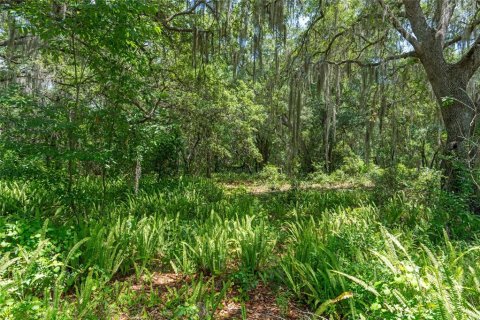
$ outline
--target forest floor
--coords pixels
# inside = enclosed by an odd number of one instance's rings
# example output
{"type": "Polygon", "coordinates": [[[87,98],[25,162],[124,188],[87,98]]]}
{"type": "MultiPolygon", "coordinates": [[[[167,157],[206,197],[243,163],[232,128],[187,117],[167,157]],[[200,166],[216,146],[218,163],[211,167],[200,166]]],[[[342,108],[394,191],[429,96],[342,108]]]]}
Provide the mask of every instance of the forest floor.
{"type": "MultiPolygon", "coordinates": [[[[312,314],[303,305],[303,310],[290,301],[281,302],[278,298],[276,289],[271,288],[268,284],[260,283],[255,287],[250,290],[242,297],[241,289],[234,286],[227,291],[214,314],[214,319],[242,319],[242,307],[247,319],[257,320],[296,319],[308,319],[312,314]]],[[[182,287],[191,285],[192,281],[192,277],[175,273],[168,273],[156,272],[150,275],[148,280],[143,278],[138,280],[133,279],[125,280],[130,283],[131,289],[139,295],[149,295],[154,294],[159,296],[161,301],[168,301],[169,297],[169,293],[182,287]]],[[[165,306],[161,304],[144,310],[144,305],[140,304],[131,309],[130,314],[123,313],[120,317],[121,320],[133,319],[137,319],[146,313],[150,319],[163,319],[168,320],[169,318],[164,316],[162,311],[165,306]]],[[[215,287],[217,291],[221,291],[222,287],[221,279],[217,279],[215,287]]],[[[202,307],[201,301],[197,306],[200,310],[202,307]]]]}
{"type": "Polygon", "coordinates": [[[456,199],[446,198],[432,187],[436,185],[425,177],[393,184],[396,180],[386,176],[389,186],[373,184],[366,179],[342,182],[337,179],[292,183],[277,179],[202,179],[187,177],[158,181],[152,178],[144,180],[141,190],[136,196],[124,180],[111,181],[103,193],[101,183],[93,179],[78,180],[73,197],[65,197],[63,187],[55,182],[0,181],[0,318],[5,320],[26,319],[132,319],[181,319],[188,320],[229,319],[399,319],[442,319],[480,319],[480,219],[461,209],[456,199]]]}

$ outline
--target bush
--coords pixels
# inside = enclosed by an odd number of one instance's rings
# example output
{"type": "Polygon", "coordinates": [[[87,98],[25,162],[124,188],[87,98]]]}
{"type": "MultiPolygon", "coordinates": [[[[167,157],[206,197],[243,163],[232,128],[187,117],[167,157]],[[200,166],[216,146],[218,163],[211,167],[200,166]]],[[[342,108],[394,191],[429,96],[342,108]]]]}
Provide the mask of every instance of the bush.
{"type": "Polygon", "coordinates": [[[315,171],[309,174],[308,179],[314,182],[322,184],[340,184],[345,183],[357,185],[370,185],[373,177],[378,176],[381,170],[378,166],[371,164],[367,166],[363,160],[359,156],[349,152],[348,156],[344,157],[342,165],[330,174],[325,173],[322,166],[318,165],[314,165],[315,171]]]}
{"type": "Polygon", "coordinates": [[[352,176],[359,176],[359,175],[367,173],[369,168],[368,167],[365,163],[358,155],[352,154],[348,157],[343,158],[343,163],[340,167],[339,170],[343,171],[346,174],[352,176]]]}
{"type": "Polygon", "coordinates": [[[267,164],[262,170],[259,174],[260,179],[269,186],[270,189],[278,189],[287,179],[286,175],[281,172],[281,169],[273,165],[269,164],[267,164]]]}
{"type": "Polygon", "coordinates": [[[387,199],[392,197],[397,193],[401,191],[405,192],[408,197],[415,199],[423,203],[426,203],[438,198],[440,187],[441,174],[439,171],[427,168],[422,168],[419,170],[415,168],[407,168],[404,164],[399,164],[396,166],[380,171],[372,176],[378,198],[382,203],[387,199]]]}

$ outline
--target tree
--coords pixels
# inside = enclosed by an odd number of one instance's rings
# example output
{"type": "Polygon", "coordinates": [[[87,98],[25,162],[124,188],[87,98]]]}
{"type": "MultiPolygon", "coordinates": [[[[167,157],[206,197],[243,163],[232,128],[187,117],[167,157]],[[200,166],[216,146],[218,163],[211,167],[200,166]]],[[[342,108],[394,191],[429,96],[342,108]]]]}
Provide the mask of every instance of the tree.
{"type": "MultiPolygon", "coordinates": [[[[467,93],[467,85],[479,65],[478,40],[479,11],[471,0],[462,2],[426,0],[417,1],[369,0],[344,1],[246,0],[230,2],[207,0],[181,2],[170,0],[96,0],[46,0],[30,1],[13,0],[0,2],[0,87],[14,85],[20,92],[35,95],[33,107],[41,119],[51,119],[52,125],[36,136],[21,127],[19,121],[4,118],[4,139],[48,146],[43,162],[60,166],[73,177],[88,174],[107,176],[125,172],[147,172],[172,166],[190,173],[210,173],[216,170],[250,170],[270,162],[292,173],[305,173],[321,168],[329,173],[338,169],[346,156],[362,157],[368,165],[392,166],[408,161],[414,166],[437,166],[437,152],[445,139],[440,129],[445,125],[447,134],[446,188],[457,192],[467,177],[457,165],[473,166],[472,137],[476,120],[475,105],[467,93]],[[169,158],[156,151],[169,145],[178,155],[169,158]],[[417,59],[427,72],[418,72],[417,59]]],[[[4,104],[14,105],[4,90],[4,104]]],[[[12,116],[5,107],[3,114],[12,116]]]]}
{"type": "Polygon", "coordinates": [[[419,59],[426,73],[440,107],[447,134],[447,139],[445,155],[450,158],[445,161],[445,173],[447,178],[445,182],[445,189],[452,191],[460,191],[461,186],[465,184],[465,177],[461,166],[471,166],[472,156],[477,150],[469,150],[468,143],[474,131],[478,104],[473,101],[467,93],[467,85],[480,65],[480,34],[471,44],[469,49],[456,62],[448,62],[444,50],[459,37],[466,34],[471,34],[480,22],[477,17],[478,11],[466,15],[472,18],[464,30],[458,31],[458,35],[447,42],[447,37],[451,21],[457,6],[455,0],[436,0],[432,17],[427,17],[420,0],[403,0],[405,16],[410,24],[404,25],[383,0],[378,0],[393,26],[414,49],[413,55],[419,59]]]}

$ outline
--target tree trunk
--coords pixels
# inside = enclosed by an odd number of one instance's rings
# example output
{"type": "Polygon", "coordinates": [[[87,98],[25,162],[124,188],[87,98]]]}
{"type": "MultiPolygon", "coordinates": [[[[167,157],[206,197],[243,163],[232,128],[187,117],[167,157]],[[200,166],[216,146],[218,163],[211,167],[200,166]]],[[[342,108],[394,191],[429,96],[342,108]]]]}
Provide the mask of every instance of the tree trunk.
{"type": "MultiPolygon", "coordinates": [[[[469,106],[464,104],[460,100],[448,105],[448,101],[442,105],[442,114],[446,129],[447,135],[445,150],[444,168],[445,180],[443,185],[446,190],[457,192],[462,191],[466,191],[472,186],[469,182],[471,180],[467,175],[471,160],[469,156],[471,149],[471,137],[474,121],[474,113],[466,110],[469,106]]],[[[460,99],[462,95],[453,95],[452,99],[460,99]]]]}
{"type": "Polygon", "coordinates": [[[396,165],[396,159],[397,159],[396,155],[398,136],[398,126],[397,122],[398,114],[397,106],[394,104],[392,104],[392,117],[391,121],[392,123],[391,144],[390,157],[390,161],[391,165],[395,167],[396,165]]]}
{"type": "Polygon", "coordinates": [[[448,70],[445,77],[438,77],[438,73],[434,76],[430,77],[430,72],[427,71],[440,108],[447,135],[447,140],[445,145],[443,162],[444,178],[442,184],[444,189],[455,193],[462,192],[472,192],[472,180],[469,175],[469,170],[471,166],[470,151],[471,153],[471,138],[473,133],[476,112],[474,103],[469,97],[467,93],[467,81],[462,78],[462,74],[458,74],[455,70],[448,70]]]}
{"type": "Polygon", "coordinates": [[[138,154],[135,167],[134,184],[134,191],[135,195],[137,195],[139,190],[139,186],[141,177],[142,167],[141,160],[141,156],[139,155],[138,154]]]}
{"type": "Polygon", "coordinates": [[[211,154],[210,147],[207,151],[206,162],[206,176],[207,178],[211,178],[212,174],[211,165],[211,154]]]}
{"type": "Polygon", "coordinates": [[[365,164],[368,166],[370,164],[371,152],[371,139],[372,127],[370,119],[369,121],[368,119],[365,131],[365,164]]]}
{"type": "Polygon", "coordinates": [[[330,156],[329,158],[330,152],[330,139],[331,117],[331,104],[327,102],[325,106],[324,130],[324,153],[325,169],[328,174],[330,171],[330,156]]]}

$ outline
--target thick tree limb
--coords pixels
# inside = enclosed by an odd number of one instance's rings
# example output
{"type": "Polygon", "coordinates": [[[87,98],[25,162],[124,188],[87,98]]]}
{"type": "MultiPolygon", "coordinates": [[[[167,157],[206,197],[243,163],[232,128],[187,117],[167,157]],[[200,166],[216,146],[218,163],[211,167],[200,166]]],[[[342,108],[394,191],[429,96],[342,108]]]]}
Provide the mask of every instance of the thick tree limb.
{"type": "MultiPolygon", "coordinates": [[[[378,66],[385,62],[403,59],[408,58],[418,58],[417,54],[414,49],[413,51],[403,52],[405,53],[395,55],[391,55],[379,60],[378,62],[370,62],[352,59],[343,60],[339,61],[325,61],[330,64],[340,65],[350,63],[356,64],[362,67],[373,66],[378,66]]],[[[462,40],[462,36],[458,36],[448,41],[443,45],[444,49],[462,40]]],[[[477,24],[480,24],[480,20],[478,20],[477,24]]]]}
{"type": "MultiPolygon", "coordinates": [[[[392,12],[390,9],[383,0],[377,0],[382,8],[383,8],[388,17],[392,24],[399,33],[414,47],[417,52],[421,52],[422,48],[420,43],[414,35],[413,35],[404,28],[402,24],[398,19],[392,12]]],[[[405,1],[408,2],[408,0],[405,1]]]]}
{"type": "Polygon", "coordinates": [[[403,59],[408,58],[416,58],[417,56],[416,52],[414,51],[410,51],[401,54],[389,56],[387,57],[374,62],[362,61],[358,59],[349,59],[338,61],[331,61],[329,60],[323,61],[329,64],[336,65],[341,65],[350,63],[351,64],[355,64],[361,67],[372,67],[379,66],[385,63],[385,62],[403,59]]]}
{"type": "Polygon", "coordinates": [[[466,74],[469,80],[480,66],[480,34],[471,47],[460,60],[456,65],[461,68],[466,74]]]}
{"type": "Polygon", "coordinates": [[[449,0],[438,0],[437,5],[436,12],[434,18],[434,22],[436,26],[436,31],[437,29],[436,35],[437,41],[439,41],[443,46],[446,33],[447,33],[448,27],[455,8],[455,1],[449,0]]]}
{"type": "Polygon", "coordinates": [[[421,42],[429,42],[432,38],[432,30],[429,26],[427,22],[422,9],[420,5],[420,0],[403,0],[405,11],[407,18],[410,22],[413,32],[417,39],[421,42]]]}

